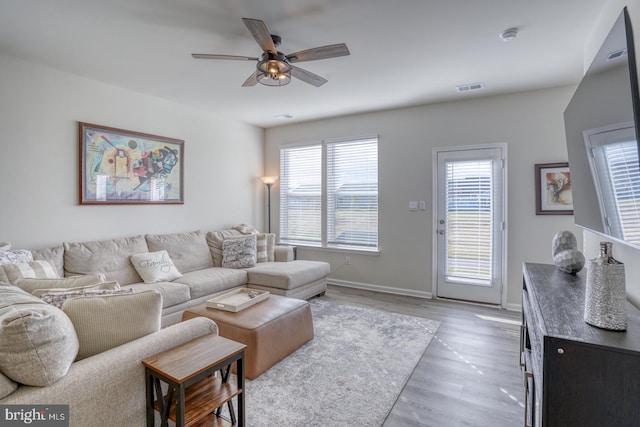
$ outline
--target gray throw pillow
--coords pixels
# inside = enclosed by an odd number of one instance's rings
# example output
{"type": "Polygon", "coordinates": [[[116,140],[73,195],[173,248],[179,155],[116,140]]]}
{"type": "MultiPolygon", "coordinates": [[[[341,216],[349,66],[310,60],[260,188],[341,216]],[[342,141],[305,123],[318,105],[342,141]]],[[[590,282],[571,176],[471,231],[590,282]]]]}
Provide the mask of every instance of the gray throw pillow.
{"type": "Polygon", "coordinates": [[[222,243],[222,250],[223,256],[222,263],[222,267],[227,268],[232,268],[236,269],[241,268],[247,268],[254,267],[256,263],[256,235],[245,236],[225,239],[222,243]]]}

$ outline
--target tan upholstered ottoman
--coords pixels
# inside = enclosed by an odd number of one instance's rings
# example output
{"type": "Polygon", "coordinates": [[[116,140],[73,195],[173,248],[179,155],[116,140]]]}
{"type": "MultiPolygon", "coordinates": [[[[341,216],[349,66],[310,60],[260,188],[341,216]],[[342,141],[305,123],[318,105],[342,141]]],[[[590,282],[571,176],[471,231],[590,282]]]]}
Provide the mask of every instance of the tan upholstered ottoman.
{"type": "Polygon", "coordinates": [[[209,308],[204,304],[185,310],[182,320],[186,320],[197,316],[210,318],[218,325],[219,335],[247,345],[245,352],[245,372],[247,378],[254,379],[281,360],[312,339],[314,335],[312,316],[308,301],[272,295],[267,299],[236,313],[209,308]]]}

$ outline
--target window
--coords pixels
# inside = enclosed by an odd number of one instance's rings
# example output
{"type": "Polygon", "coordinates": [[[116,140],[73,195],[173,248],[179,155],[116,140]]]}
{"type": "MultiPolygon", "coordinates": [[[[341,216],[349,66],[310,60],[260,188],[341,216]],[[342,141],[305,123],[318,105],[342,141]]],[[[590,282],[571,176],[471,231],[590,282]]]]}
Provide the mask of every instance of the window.
{"type": "Polygon", "coordinates": [[[640,189],[640,175],[638,149],[633,126],[620,125],[612,126],[603,131],[594,130],[587,135],[587,144],[590,166],[596,182],[596,191],[604,219],[604,225],[607,233],[633,243],[640,244],[640,189]]]}
{"type": "Polygon", "coordinates": [[[280,241],[287,243],[323,247],[371,250],[378,249],[378,137],[319,142],[314,144],[282,147],[280,151],[280,241]]]}
{"type": "Polygon", "coordinates": [[[455,161],[446,162],[446,227],[448,231],[446,262],[447,279],[454,281],[465,281],[481,285],[491,285],[492,274],[493,212],[493,195],[492,174],[493,164],[491,159],[487,160],[455,161]]]}

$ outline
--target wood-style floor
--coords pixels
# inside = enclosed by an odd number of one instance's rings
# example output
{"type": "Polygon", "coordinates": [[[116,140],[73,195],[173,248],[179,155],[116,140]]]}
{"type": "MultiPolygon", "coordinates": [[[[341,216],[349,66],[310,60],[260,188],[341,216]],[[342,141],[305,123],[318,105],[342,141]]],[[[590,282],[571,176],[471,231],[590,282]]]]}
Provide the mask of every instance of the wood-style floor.
{"type": "Polygon", "coordinates": [[[415,426],[442,427],[466,426],[479,427],[511,427],[524,425],[524,389],[518,361],[519,355],[519,330],[520,314],[483,306],[440,300],[431,300],[373,292],[330,285],[323,299],[333,300],[441,321],[441,326],[414,371],[384,423],[385,427],[411,427],[415,426]]]}

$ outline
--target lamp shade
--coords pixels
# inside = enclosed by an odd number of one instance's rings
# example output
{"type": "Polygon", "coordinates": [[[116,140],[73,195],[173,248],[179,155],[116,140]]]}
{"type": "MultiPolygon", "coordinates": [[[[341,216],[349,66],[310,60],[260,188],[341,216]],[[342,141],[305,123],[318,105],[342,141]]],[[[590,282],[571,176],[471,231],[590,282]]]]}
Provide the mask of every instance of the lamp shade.
{"type": "Polygon", "coordinates": [[[259,179],[265,184],[274,184],[279,178],[279,176],[266,176],[259,179]]]}

